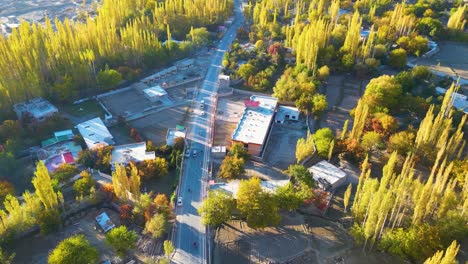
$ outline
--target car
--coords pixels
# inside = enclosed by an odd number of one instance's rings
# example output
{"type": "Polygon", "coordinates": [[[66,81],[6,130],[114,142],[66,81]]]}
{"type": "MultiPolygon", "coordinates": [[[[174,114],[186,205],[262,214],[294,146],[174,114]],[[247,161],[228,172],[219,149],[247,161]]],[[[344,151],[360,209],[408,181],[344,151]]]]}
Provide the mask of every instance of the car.
{"type": "Polygon", "coordinates": [[[195,149],[193,149],[192,152],[193,157],[196,157],[197,155],[197,150],[195,149]]]}
{"type": "Polygon", "coordinates": [[[205,117],[206,116],[206,112],[204,111],[202,111],[201,114],[202,117],[205,117]]]}
{"type": "Polygon", "coordinates": [[[177,206],[182,206],[183,205],[182,198],[183,197],[178,197],[177,202],[177,206]]]}
{"type": "Polygon", "coordinates": [[[185,153],[185,157],[190,157],[190,149],[186,149],[185,153]]]}
{"type": "Polygon", "coordinates": [[[202,110],[205,106],[205,102],[203,99],[200,103],[200,107],[202,110]]]}

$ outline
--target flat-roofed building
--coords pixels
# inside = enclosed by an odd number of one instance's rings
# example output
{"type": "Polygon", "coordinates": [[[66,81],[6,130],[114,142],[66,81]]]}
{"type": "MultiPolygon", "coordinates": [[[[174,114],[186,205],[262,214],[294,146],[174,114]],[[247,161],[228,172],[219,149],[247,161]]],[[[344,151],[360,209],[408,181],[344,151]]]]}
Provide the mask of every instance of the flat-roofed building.
{"type": "Polygon", "coordinates": [[[158,85],[142,90],[146,98],[152,102],[160,101],[161,100],[168,95],[165,89],[158,85]]]}
{"type": "Polygon", "coordinates": [[[92,119],[79,124],[76,127],[82,136],[86,144],[89,149],[95,149],[111,145],[114,145],[113,137],[101,119],[101,118],[97,117],[97,118],[92,119]]]}
{"type": "Polygon", "coordinates": [[[323,160],[308,168],[309,172],[311,172],[315,181],[319,187],[325,190],[333,190],[341,186],[346,183],[347,179],[347,175],[344,171],[332,164],[324,160],[323,160]]]}
{"type": "Polygon", "coordinates": [[[186,135],[186,131],[185,127],[178,125],[177,125],[175,129],[173,128],[169,128],[167,132],[166,139],[166,144],[169,146],[173,146],[175,142],[176,138],[181,138],[185,140],[186,135]]]}
{"type": "Polygon", "coordinates": [[[177,67],[177,70],[185,70],[191,68],[195,65],[195,60],[193,59],[185,59],[177,61],[173,64],[177,67]]]}
{"type": "Polygon", "coordinates": [[[264,148],[264,145],[269,133],[271,125],[277,104],[277,99],[275,98],[264,96],[252,95],[249,100],[244,101],[246,107],[242,116],[236,128],[233,133],[232,138],[232,143],[242,143],[247,150],[249,154],[260,156],[264,148]]]}
{"type": "Polygon", "coordinates": [[[287,106],[279,106],[277,112],[275,116],[275,122],[278,123],[283,123],[286,121],[297,121],[299,118],[300,111],[295,107],[287,106]]]}
{"type": "Polygon", "coordinates": [[[146,160],[152,160],[156,158],[154,150],[150,152],[146,151],[146,142],[138,142],[140,143],[135,143],[117,146],[116,145],[112,151],[111,162],[112,168],[116,163],[122,165],[128,165],[132,162],[135,163],[139,163],[146,160]]]}
{"type": "Polygon", "coordinates": [[[19,120],[23,120],[25,118],[31,118],[32,121],[39,122],[43,121],[48,118],[58,113],[58,109],[48,101],[40,97],[38,97],[27,101],[13,105],[13,107],[16,114],[19,120]]]}
{"type": "MultiPolygon", "coordinates": [[[[217,183],[213,182],[210,182],[210,189],[213,190],[220,190],[228,194],[234,198],[235,200],[237,197],[237,193],[239,189],[240,184],[240,180],[233,180],[226,183],[224,182],[217,183]]],[[[288,180],[270,180],[266,181],[261,181],[260,185],[261,185],[262,189],[267,192],[273,193],[275,192],[277,188],[287,185],[290,181],[288,180]]]]}

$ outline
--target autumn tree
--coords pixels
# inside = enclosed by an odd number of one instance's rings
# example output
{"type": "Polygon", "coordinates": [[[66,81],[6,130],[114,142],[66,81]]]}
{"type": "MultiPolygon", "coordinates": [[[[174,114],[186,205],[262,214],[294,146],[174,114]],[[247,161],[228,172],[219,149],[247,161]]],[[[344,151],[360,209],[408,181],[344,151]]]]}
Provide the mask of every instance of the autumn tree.
{"type": "Polygon", "coordinates": [[[302,161],[313,154],[315,148],[312,135],[308,133],[307,138],[301,138],[297,140],[296,147],[296,154],[295,152],[296,159],[298,163],[302,161]]]}
{"type": "Polygon", "coordinates": [[[154,238],[159,238],[163,236],[168,230],[169,225],[168,224],[167,219],[165,215],[161,213],[156,213],[150,220],[146,222],[144,231],[142,232],[145,234],[149,234],[154,238]]]}
{"type": "Polygon", "coordinates": [[[151,160],[146,160],[142,162],[138,165],[138,168],[142,177],[145,179],[150,179],[154,177],[159,177],[168,175],[168,163],[166,159],[161,157],[156,157],[155,159],[151,160]]]}
{"type": "Polygon", "coordinates": [[[91,175],[86,171],[84,171],[80,173],[81,178],[76,181],[73,185],[74,192],[75,191],[78,195],[79,196],[86,196],[90,194],[91,193],[91,189],[95,186],[95,181],[91,175]]]}
{"type": "Polygon", "coordinates": [[[290,165],[288,169],[288,175],[293,178],[295,182],[302,183],[312,188],[315,186],[313,176],[310,171],[308,171],[303,165],[293,164],[295,165],[290,165]]]}
{"type": "Polygon", "coordinates": [[[458,245],[456,241],[453,241],[449,247],[445,251],[438,251],[431,257],[427,259],[424,263],[425,264],[437,264],[442,263],[446,264],[455,263],[457,262],[456,257],[458,253],[460,245],[458,245]]]}
{"type": "Polygon", "coordinates": [[[407,60],[407,53],[404,49],[400,48],[393,50],[390,52],[389,61],[389,65],[397,69],[402,69],[406,66],[407,60]]]}
{"type": "Polygon", "coordinates": [[[466,18],[466,9],[467,5],[465,3],[464,5],[460,5],[456,10],[456,11],[451,14],[449,19],[447,23],[447,28],[457,31],[463,31],[465,27],[466,21],[465,16],[466,18]]]}
{"type": "Polygon", "coordinates": [[[380,112],[385,112],[385,109],[392,109],[398,102],[402,94],[402,89],[400,84],[396,80],[393,76],[384,75],[378,77],[371,80],[367,86],[363,96],[361,100],[368,106],[371,113],[380,112]]]}
{"type": "Polygon", "coordinates": [[[167,257],[168,257],[173,253],[175,249],[171,241],[169,240],[165,240],[163,244],[164,252],[167,257]]]}
{"type": "Polygon", "coordinates": [[[320,117],[328,107],[328,103],[325,95],[319,94],[315,94],[312,99],[312,105],[313,103],[312,110],[311,108],[313,114],[320,117]]]}
{"type": "Polygon", "coordinates": [[[312,136],[318,155],[325,158],[327,157],[329,153],[330,143],[334,140],[334,136],[333,133],[330,128],[321,128],[316,131],[312,136]]]}
{"type": "Polygon", "coordinates": [[[128,251],[135,248],[137,239],[137,235],[135,231],[129,231],[126,226],[121,226],[111,229],[107,234],[105,239],[106,243],[110,245],[117,253],[121,257],[125,256],[128,251]]]}
{"type": "Polygon", "coordinates": [[[3,204],[3,202],[7,195],[14,195],[15,191],[14,186],[9,182],[5,180],[0,180],[0,204],[3,204]]]}
{"type": "Polygon", "coordinates": [[[35,175],[36,176],[32,179],[32,183],[35,187],[36,193],[44,206],[46,210],[50,210],[55,209],[58,207],[59,200],[57,194],[53,189],[51,179],[48,171],[44,163],[42,161],[37,164],[35,175]]]}
{"type": "Polygon", "coordinates": [[[57,247],[51,252],[48,258],[48,264],[63,264],[86,263],[97,263],[99,260],[99,254],[96,248],[91,245],[88,239],[83,235],[76,235],[67,238],[59,243],[57,247]]]}
{"type": "Polygon", "coordinates": [[[245,164],[244,159],[239,157],[233,156],[226,156],[223,161],[221,165],[220,170],[217,177],[229,179],[234,179],[239,177],[245,171],[244,164],[245,164]]]}
{"type": "Polygon", "coordinates": [[[349,184],[344,194],[343,201],[344,208],[344,212],[346,213],[349,203],[352,191],[352,184],[349,184]]]}
{"type": "Polygon", "coordinates": [[[60,182],[67,181],[73,177],[73,176],[77,175],[79,171],[76,167],[77,166],[70,164],[66,163],[62,163],[52,174],[52,178],[59,180],[60,182]]]}
{"type": "Polygon", "coordinates": [[[235,206],[234,198],[221,191],[210,191],[207,198],[203,202],[201,206],[198,211],[202,218],[203,223],[215,227],[221,225],[225,222],[231,218],[231,213],[235,206]]]}

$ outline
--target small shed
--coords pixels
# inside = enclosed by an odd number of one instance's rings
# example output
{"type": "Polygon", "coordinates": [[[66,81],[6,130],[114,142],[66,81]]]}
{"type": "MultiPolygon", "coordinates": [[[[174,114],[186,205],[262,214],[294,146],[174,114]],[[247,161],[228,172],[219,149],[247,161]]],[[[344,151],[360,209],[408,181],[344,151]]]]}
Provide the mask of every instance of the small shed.
{"type": "Polygon", "coordinates": [[[95,218],[100,228],[106,233],[116,226],[113,224],[108,215],[106,214],[108,213],[103,212],[95,218]]]}
{"type": "Polygon", "coordinates": [[[299,118],[300,111],[297,108],[289,106],[284,106],[280,105],[278,108],[275,118],[275,122],[281,124],[288,120],[293,121],[297,121],[299,118]]]}
{"type": "Polygon", "coordinates": [[[347,180],[347,175],[344,171],[330,163],[324,160],[323,160],[307,169],[312,173],[314,179],[319,187],[325,190],[333,190],[345,184],[347,180]]]}
{"type": "Polygon", "coordinates": [[[224,158],[226,155],[226,146],[213,146],[211,149],[211,153],[213,157],[218,158],[224,158]]]}
{"type": "Polygon", "coordinates": [[[160,101],[163,97],[167,96],[167,93],[161,86],[157,85],[150,88],[144,89],[143,91],[145,96],[149,101],[153,102],[160,101]]]}

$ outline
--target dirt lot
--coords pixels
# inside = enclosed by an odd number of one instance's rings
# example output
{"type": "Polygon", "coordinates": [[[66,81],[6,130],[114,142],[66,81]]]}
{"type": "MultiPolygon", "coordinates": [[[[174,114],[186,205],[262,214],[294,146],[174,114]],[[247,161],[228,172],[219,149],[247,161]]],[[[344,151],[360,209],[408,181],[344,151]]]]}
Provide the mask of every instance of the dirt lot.
{"type": "Polygon", "coordinates": [[[232,134],[236,127],[238,122],[242,116],[243,112],[245,108],[244,101],[250,97],[246,95],[235,94],[228,97],[218,98],[215,128],[214,143],[215,147],[217,145],[230,146],[232,134]]]}
{"type": "Polygon", "coordinates": [[[439,45],[440,49],[439,53],[436,54],[430,58],[420,58],[412,62],[415,64],[428,66],[434,70],[438,71],[451,76],[455,78],[461,77],[468,81],[468,61],[466,60],[466,56],[460,56],[463,54],[468,54],[468,45],[463,43],[449,42],[440,42],[439,45]]]}
{"type": "Polygon", "coordinates": [[[97,210],[97,209],[85,211],[86,215],[82,217],[78,216],[71,220],[67,226],[59,232],[50,234],[46,236],[38,235],[26,238],[16,242],[12,249],[16,252],[15,263],[41,264],[46,263],[49,252],[55,248],[60,241],[75,234],[81,234],[85,235],[92,245],[96,247],[99,251],[101,260],[113,259],[113,251],[104,243],[105,235],[101,232],[95,230],[95,222],[94,218],[102,212],[106,212],[116,226],[120,225],[119,217],[117,213],[108,209],[97,210]]]}
{"type": "Polygon", "coordinates": [[[281,170],[287,169],[289,165],[296,163],[296,159],[295,155],[297,139],[304,138],[307,136],[307,131],[305,122],[301,121],[298,122],[289,122],[284,124],[280,124],[274,123],[271,129],[270,139],[266,147],[264,157],[265,162],[270,165],[281,170]]]}
{"type": "Polygon", "coordinates": [[[130,125],[135,128],[146,138],[152,141],[156,145],[166,144],[166,136],[168,128],[175,128],[176,125],[184,125],[185,122],[184,117],[188,108],[188,105],[182,105],[148,115],[148,116],[130,122],[130,125]]]}
{"type": "Polygon", "coordinates": [[[132,89],[125,91],[121,92],[111,95],[103,97],[100,99],[102,102],[114,116],[120,116],[118,115],[126,116],[134,114],[141,112],[146,108],[156,105],[160,105],[162,103],[158,102],[152,103],[141,92],[136,89],[132,89]]]}

